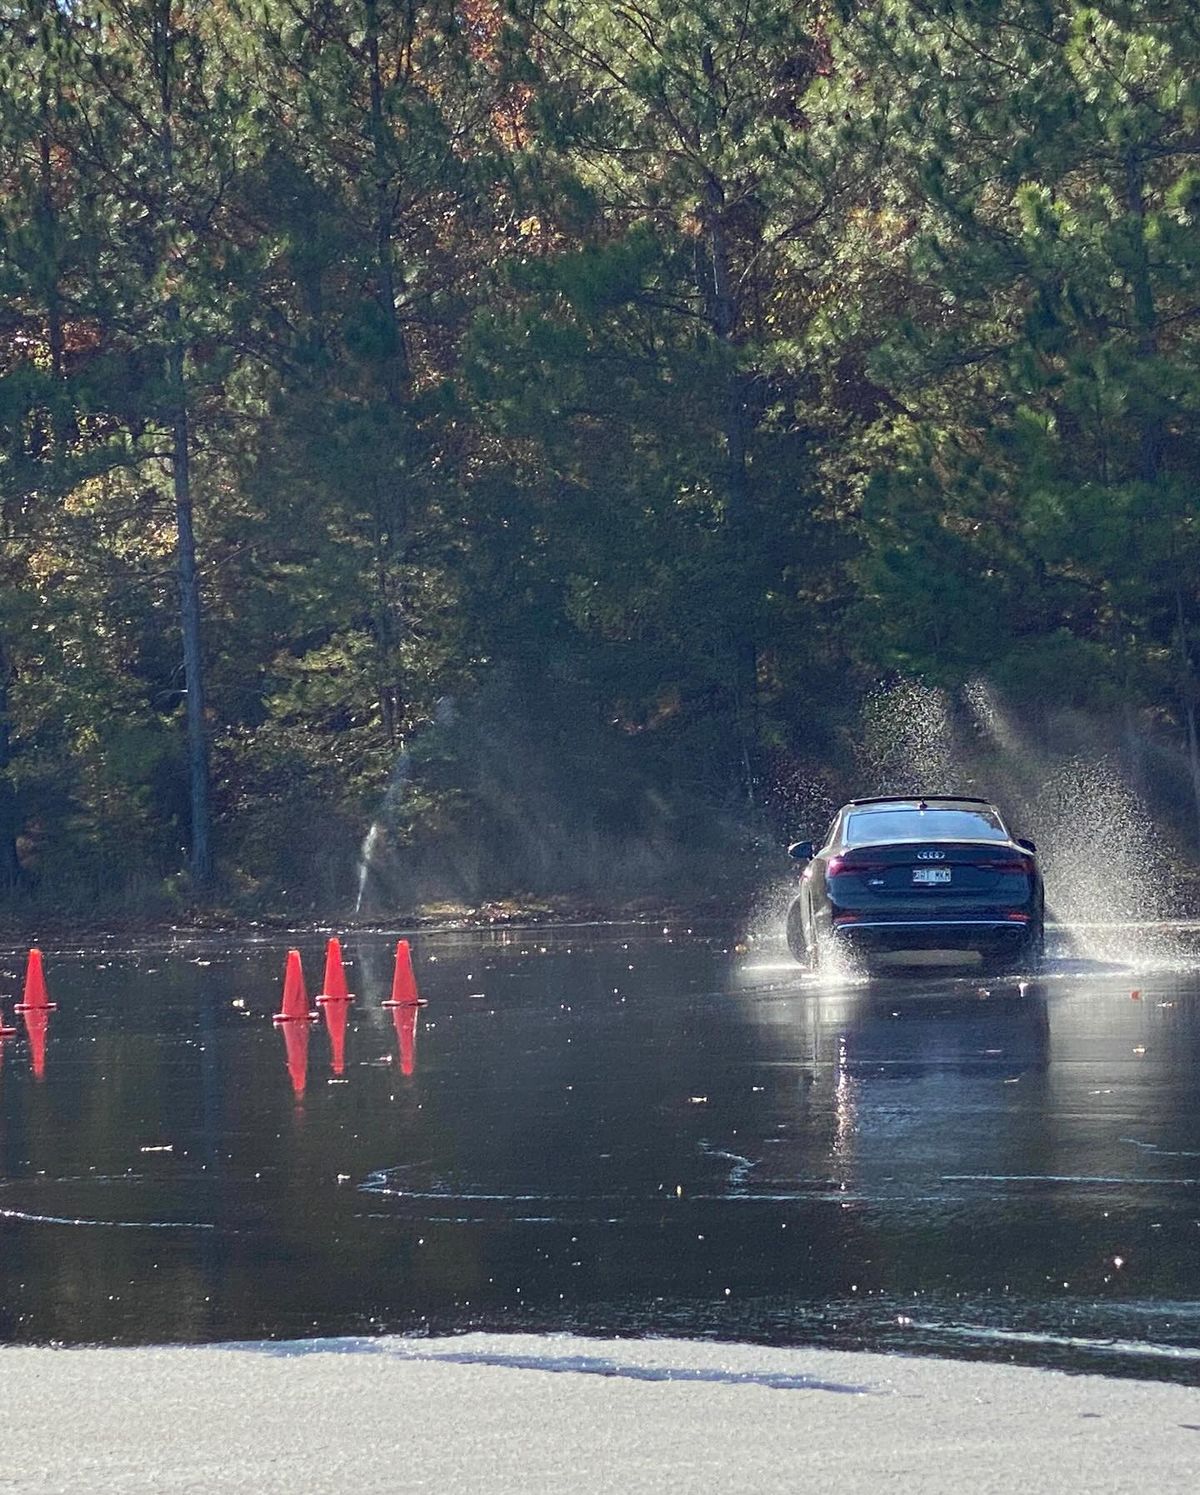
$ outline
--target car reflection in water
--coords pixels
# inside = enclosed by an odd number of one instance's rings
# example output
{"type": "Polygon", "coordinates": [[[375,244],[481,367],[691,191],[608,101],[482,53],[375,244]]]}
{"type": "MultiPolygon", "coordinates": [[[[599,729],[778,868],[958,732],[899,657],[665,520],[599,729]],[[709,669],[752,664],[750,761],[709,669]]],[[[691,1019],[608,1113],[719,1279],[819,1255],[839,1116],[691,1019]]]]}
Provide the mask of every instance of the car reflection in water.
{"type": "Polygon", "coordinates": [[[946,979],[924,982],[875,981],[838,987],[804,986],[801,993],[751,1005],[756,1023],[770,1025],[777,1064],[792,1069],[796,1076],[793,1118],[781,1123],[756,1162],[754,1177],[759,1188],[784,1194],[799,1182],[813,1190],[823,1181],[853,1204],[888,1208],[905,1199],[931,1201],[945,1190],[948,1175],[969,1172],[1000,1174],[1029,1168],[1029,1147],[1044,1124],[1051,1062],[1051,1030],[1045,984],[1020,980],[982,983],[946,979]]]}
{"type": "Polygon", "coordinates": [[[945,989],[898,983],[889,990],[862,989],[842,1010],[820,1011],[829,1004],[818,998],[817,1024],[827,1030],[827,1042],[836,1034],[841,1066],[898,1080],[951,1071],[964,1077],[994,1077],[1000,1068],[1015,1075],[1044,1070],[1049,1061],[1050,1032],[1046,987],[1043,983],[1022,981],[978,985],[957,981],[945,989]]]}

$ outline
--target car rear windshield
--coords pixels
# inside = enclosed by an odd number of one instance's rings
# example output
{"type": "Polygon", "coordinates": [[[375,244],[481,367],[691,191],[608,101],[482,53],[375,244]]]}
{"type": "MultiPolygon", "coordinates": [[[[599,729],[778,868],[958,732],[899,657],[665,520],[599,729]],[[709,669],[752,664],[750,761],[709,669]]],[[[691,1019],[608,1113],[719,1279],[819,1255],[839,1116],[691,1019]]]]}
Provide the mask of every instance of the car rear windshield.
{"type": "Polygon", "coordinates": [[[982,807],[978,809],[896,809],[863,811],[850,814],[847,821],[846,842],[851,845],[896,841],[925,840],[1007,840],[1007,832],[995,811],[982,807]]]}

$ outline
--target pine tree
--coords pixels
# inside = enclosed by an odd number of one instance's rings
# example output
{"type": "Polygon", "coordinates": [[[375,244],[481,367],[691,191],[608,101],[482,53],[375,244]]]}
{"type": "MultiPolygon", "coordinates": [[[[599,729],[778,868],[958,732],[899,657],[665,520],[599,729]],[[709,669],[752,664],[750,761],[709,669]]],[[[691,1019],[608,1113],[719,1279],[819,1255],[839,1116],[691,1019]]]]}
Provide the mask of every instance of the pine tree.
{"type": "MultiPolygon", "coordinates": [[[[28,580],[46,529],[55,525],[62,496],[80,469],[74,382],[68,375],[69,340],[80,341],[80,319],[90,308],[83,268],[96,241],[90,216],[77,190],[77,164],[70,147],[73,68],[78,61],[66,16],[51,0],[32,0],[7,8],[0,22],[0,293],[6,309],[0,324],[0,643],[0,888],[13,888],[22,878],[16,843],[23,822],[14,775],[19,733],[13,733],[13,706],[27,662],[34,615],[28,580]]],[[[105,465],[95,451],[86,459],[89,467],[105,465]]]]}
{"type": "Polygon", "coordinates": [[[240,8],[223,4],[174,4],[167,0],[125,0],[113,5],[73,7],[70,18],[82,39],[90,168],[106,205],[112,323],[123,330],[131,369],[144,371],[123,389],[115,411],[136,431],[160,433],[165,437],[174,516],[190,808],[190,867],[194,886],[203,891],[213,878],[210,748],[194,495],[197,413],[207,384],[219,388],[238,352],[239,330],[229,324],[228,309],[236,304],[230,274],[244,230],[234,219],[235,184],[258,148],[252,122],[256,96],[239,47],[245,38],[240,8]]]}
{"type": "Polygon", "coordinates": [[[536,141],[517,162],[534,230],[521,282],[538,300],[507,329],[491,328],[485,357],[502,378],[506,363],[526,381],[525,405],[539,388],[547,394],[543,433],[561,413],[573,424],[549,438],[557,454],[573,427],[584,464],[600,453],[587,424],[609,423],[613,454],[626,448],[625,463],[609,460],[602,477],[577,463],[571,478],[594,495],[597,555],[612,531],[637,526],[630,550],[650,563],[622,599],[620,573],[571,604],[599,630],[660,628],[664,654],[684,649],[704,711],[723,718],[715,733],[734,748],[737,777],[749,795],[762,770],[763,700],[788,667],[778,600],[813,585],[800,556],[821,554],[815,450],[820,444],[820,378],[804,366],[821,308],[824,267],[855,184],[841,169],[832,122],[838,113],[827,9],[759,0],[739,6],[694,6],[659,0],[615,7],[572,0],[536,0],[513,8],[513,46],[534,80],[529,117],[536,141]],[[561,324],[558,349],[547,317],[561,324]],[[576,398],[554,399],[559,383],[576,398]]]}
{"type": "MultiPolygon", "coordinates": [[[[892,444],[866,514],[874,554],[867,579],[878,600],[874,616],[897,641],[897,660],[948,676],[983,667],[1031,682],[1062,669],[1064,636],[1075,641],[1076,687],[1151,700],[1165,688],[1164,661],[1174,654],[1182,718],[1194,743],[1195,690],[1190,662],[1200,558],[1195,521],[1198,270],[1196,211],[1197,23],[1188,7],[995,2],[985,6],[893,4],[862,14],[855,44],[891,103],[895,197],[912,215],[907,249],[916,282],[912,313],[878,356],[876,368],[904,408],[891,422],[892,444]],[[922,634],[913,614],[941,586],[938,630],[922,634]],[[977,607],[961,606],[972,585],[977,607]]],[[[1200,811],[1200,762],[1191,751],[1200,811]]]]}
{"type": "Polygon", "coordinates": [[[231,557],[215,598],[223,631],[236,643],[215,662],[215,686],[230,703],[216,753],[226,792],[239,809],[229,845],[266,876],[278,855],[278,828],[303,800],[319,801],[347,838],[378,801],[407,742],[471,670],[461,651],[455,564],[468,540],[460,484],[470,438],[453,389],[462,326],[483,290],[492,163],[491,78],[458,8],[445,4],[413,6],[358,1],[338,6],[263,4],[251,13],[264,150],[239,187],[239,212],[253,233],[258,255],[233,298],[252,358],[238,394],[254,412],[229,473],[235,496],[222,514],[222,532],[231,557]],[[248,690],[240,666],[248,656],[261,670],[248,690]]]}

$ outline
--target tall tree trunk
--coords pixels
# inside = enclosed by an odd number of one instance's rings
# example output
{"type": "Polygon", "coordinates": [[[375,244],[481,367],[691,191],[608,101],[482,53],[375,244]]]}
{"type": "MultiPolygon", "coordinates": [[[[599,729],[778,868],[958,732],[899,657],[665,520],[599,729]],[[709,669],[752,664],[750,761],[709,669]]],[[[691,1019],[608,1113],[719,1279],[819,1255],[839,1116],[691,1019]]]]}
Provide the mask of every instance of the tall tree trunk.
{"type": "MultiPolygon", "coordinates": [[[[190,871],[197,890],[206,890],[212,879],[210,777],[201,632],[201,609],[196,557],[190,475],[189,417],[184,369],[185,358],[178,298],[171,292],[164,309],[167,350],[167,372],[172,428],[171,466],[176,523],[180,615],[186,699],[187,752],[191,815],[190,871]]],[[[158,12],[161,120],[161,145],[164,201],[168,201],[174,182],[174,46],[170,0],[165,0],[158,12]]]]}
{"type": "MultiPolygon", "coordinates": [[[[39,107],[38,162],[39,175],[36,220],[40,245],[52,387],[50,421],[54,444],[54,458],[61,461],[69,444],[78,434],[75,416],[65,396],[65,346],[63,298],[61,282],[58,210],[55,199],[52,131],[57,110],[61,103],[61,93],[54,71],[44,63],[39,75],[38,98],[39,107]]],[[[57,31],[64,19],[57,0],[51,0],[37,7],[36,18],[43,29],[57,31]]]]}
{"type": "Polygon", "coordinates": [[[1200,846],[1200,741],[1197,724],[1195,679],[1187,636],[1186,617],[1181,584],[1177,582],[1175,589],[1176,612],[1180,669],[1180,694],[1184,715],[1189,766],[1197,824],[1198,842],[1200,846]]]}
{"type": "Polygon", "coordinates": [[[11,776],[11,743],[8,704],[8,692],[10,680],[10,665],[3,641],[0,639],[0,891],[11,891],[21,881],[21,871],[17,852],[16,839],[19,830],[15,789],[11,776]]]}
{"type": "MultiPolygon", "coordinates": [[[[1146,237],[1144,163],[1135,146],[1126,156],[1126,208],[1135,228],[1129,275],[1133,306],[1133,321],[1137,336],[1137,352],[1140,357],[1150,359],[1158,353],[1157,314],[1150,271],[1149,250],[1146,237]]],[[[1163,441],[1162,425],[1158,419],[1146,419],[1140,434],[1139,451],[1139,474],[1146,483],[1156,483],[1160,471],[1163,441]]]]}
{"type": "MultiPolygon", "coordinates": [[[[407,345],[396,302],[396,282],[393,247],[395,171],[384,112],[385,85],[381,62],[378,0],[365,0],[365,34],[369,75],[370,114],[369,118],[375,191],[374,218],[377,299],[387,341],[384,369],[384,387],[389,407],[398,414],[407,399],[410,371],[407,345]]],[[[391,478],[380,478],[375,483],[375,527],[376,573],[375,632],[381,714],[389,746],[395,747],[399,740],[400,689],[395,666],[396,627],[393,612],[392,569],[400,526],[400,503],[391,478]]],[[[411,49],[414,12],[407,7],[407,49],[411,49]]]]}
{"type": "MultiPolygon", "coordinates": [[[[727,522],[731,556],[741,583],[738,595],[744,595],[750,579],[745,576],[750,538],[750,487],[745,440],[745,411],[741,377],[735,366],[730,368],[723,393],[722,425],[726,443],[726,478],[727,522]]],[[[751,627],[743,616],[730,619],[736,725],[744,791],[750,806],[754,805],[758,731],[757,646],[751,627]]],[[[712,283],[706,289],[712,324],[731,361],[735,358],[735,306],[730,277],[729,257],[723,216],[724,202],[721,187],[714,177],[707,184],[706,220],[712,283]]]]}
{"type": "MultiPolygon", "coordinates": [[[[1126,158],[1126,208],[1136,228],[1129,274],[1138,355],[1150,359],[1158,352],[1157,316],[1145,228],[1145,191],[1143,158],[1136,148],[1131,148],[1126,158]]],[[[1182,586],[1177,576],[1174,589],[1180,679],[1179,692],[1184,719],[1188,761],[1199,842],[1200,838],[1200,735],[1197,723],[1195,681],[1188,638],[1182,586]]],[[[1148,419],[1142,429],[1139,445],[1139,475],[1146,484],[1156,484],[1160,476],[1163,447],[1163,426],[1160,420],[1148,419]]]]}
{"type": "MultiPolygon", "coordinates": [[[[67,410],[63,391],[65,342],[61,291],[58,263],[58,233],[57,214],[54,201],[51,141],[44,128],[39,143],[40,190],[39,197],[39,225],[45,285],[48,342],[54,394],[51,421],[55,442],[55,457],[61,460],[66,444],[76,435],[74,420],[67,410]]],[[[48,112],[49,102],[43,89],[42,109],[48,112]]]]}
{"type": "Polygon", "coordinates": [[[396,748],[399,740],[399,688],[395,678],[394,659],[395,640],[390,581],[390,557],[392,538],[388,525],[387,496],[382,490],[382,484],[377,480],[375,488],[374,541],[375,550],[376,592],[375,629],[377,680],[381,718],[389,747],[396,748]]]}
{"type": "Polygon", "coordinates": [[[396,305],[395,271],[392,240],[394,175],[384,115],[384,83],[381,64],[377,0],[366,0],[365,10],[370,96],[370,124],[375,191],[375,243],[377,278],[377,297],[389,343],[385,365],[385,383],[389,401],[398,408],[403,402],[409,375],[407,348],[396,305]]]}
{"type": "Polygon", "coordinates": [[[173,403],[172,473],[176,520],[179,597],[185,685],[191,824],[191,874],[197,889],[207,888],[212,878],[210,779],[203,659],[201,644],[201,609],[194,534],[191,490],[188,411],[183,372],[184,354],[179,338],[179,307],[173,297],[167,306],[167,327],[174,337],[168,352],[169,381],[173,403]]]}

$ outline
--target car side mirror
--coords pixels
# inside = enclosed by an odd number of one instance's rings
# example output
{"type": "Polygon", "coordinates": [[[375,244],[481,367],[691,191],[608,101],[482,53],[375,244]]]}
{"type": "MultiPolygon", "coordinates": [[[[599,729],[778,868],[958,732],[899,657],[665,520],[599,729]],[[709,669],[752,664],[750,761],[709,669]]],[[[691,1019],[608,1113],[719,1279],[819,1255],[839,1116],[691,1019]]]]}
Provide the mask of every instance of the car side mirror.
{"type": "Polygon", "coordinates": [[[797,862],[806,862],[812,860],[814,853],[814,849],[812,841],[800,841],[788,846],[788,856],[797,862]]]}
{"type": "Polygon", "coordinates": [[[1015,838],[1016,844],[1020,846],[1031,853],[1036,853],[1037,848],[1035,842],[1031,839],[1019,837],[1015,838]]]}

